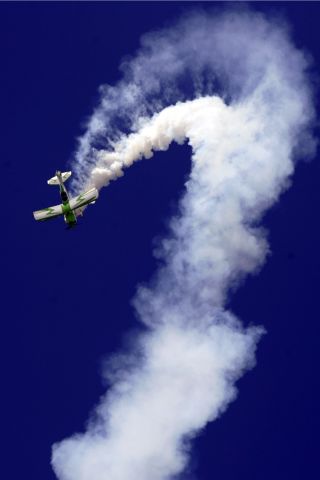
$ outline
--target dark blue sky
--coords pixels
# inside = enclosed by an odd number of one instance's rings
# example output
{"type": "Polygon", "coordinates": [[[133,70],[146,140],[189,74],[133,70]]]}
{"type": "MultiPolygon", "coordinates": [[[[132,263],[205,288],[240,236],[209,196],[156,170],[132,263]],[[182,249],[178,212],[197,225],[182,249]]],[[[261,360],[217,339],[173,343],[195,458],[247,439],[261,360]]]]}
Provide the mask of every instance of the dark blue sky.
{"type": "MultiPolygon", "coordinates": [[[[2,182],[2,250],[1,261],[2,283],[2,439],[4,443],[1,477],[7,479],[51,480],[55,478],[50,466],[50,450],[53,443],[82,429],[89,412],[104,391],[100,376],[101,362],[105,355],[120,348],[128,331],[138,327],[129,304],[139,282],[148,280],[157,266],[152,256],[153,238],[166,232],[167,220],[174,212],[190,167],[189,147],[172,146],[168,152],[156,154],[153,159],[135,164],[124,177],[103,190],[96,205],[88,209],[78,228],[67,232],[61,219],[37,225],[31,211],[58,202],[57,192],[45,183],[57,168],[66,169],[84,121],[96,103],[98,85],[119,80],[118,66],[122,56],[135,53],[141,34],[164,25],[194,5],[193,3],[0,3],[1,98],[1,122],[0,163],[2,182]],[[165,173],[170,163],[172,176],[168,178],[165,173]]],[[[301,162],[297,167],[292,186],[266,215],[263,225],[268,228],[272,254],[259,275],[249,278],[230,300],[231,309],[247,324],[262,324],[268,329],[258,348],[258,365],[239,381],[240,395],[219,420],[208,426],[195,443],[191,466],[198,479],[241,480],[299,480],[318,476],[320,385],[318,371],[320,356],[318,300],[320,273],[319,242],[320,166],[317,157],[311,162],[301,162]]],[[[259,10],[281,10],[292,24],[295,43],[312,53],[316,72],[320,63],[319,3],[254,3],[259,10]]]]}

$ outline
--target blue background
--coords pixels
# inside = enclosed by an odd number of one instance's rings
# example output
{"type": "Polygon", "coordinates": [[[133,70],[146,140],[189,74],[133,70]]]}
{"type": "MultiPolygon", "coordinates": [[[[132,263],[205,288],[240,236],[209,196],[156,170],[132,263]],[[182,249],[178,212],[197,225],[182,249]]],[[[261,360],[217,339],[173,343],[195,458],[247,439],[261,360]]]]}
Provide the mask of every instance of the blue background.
{"type": "MultiPolygon", "coordinates": [[[[105,389],[99,376],[104,356],[121,348],[129,330],[138,327],[130,305],[137,283],[148,280],[157,266],[152,256],[153,238],[166,233],[167,221],[174,212],[190,168],[190,151],[188,147],[171,146],[168,152],[156,154],[153,159],[140,162],[127,171],[125,176],[102,191],[96,205],[88,209],[78,228],[67,232],[61,219],[38,225],[32,218],[32,210],[58,203],[57,191],[45,183],[57,168],[66,169],[84,121],[96,103],[98,86],[103,83],[115,83],[119,78],[118,65],[122,56],[135,53],[141,34],[164,25],[184,11],[194,7],[192,3],[152,3],[41,4],[0,3],[1,98],[0,163],[2,184],[1,233],[1,294],[2,413],[1,436],[3,440],[1,478],[9,479],[51,480],[55,478],[50,466],[50,450],[53,443],[83,429],[89,412],[105,389]],[[168,178],[166,171],[169,164],[172,175],[168,178]]],[[[318,308],[320,267],[319,250],[320,237],[318,207],[320,198],[319,162],[315,158],[311,163],[301,162],[297,167],[292,186],[264,218],[273,253],[258,276],[250,277],[230,300],[230,307],[247,324],[263,324],[268,331],[258,347],[258,366],[239,381],[240,395],[224,415],[205,429],[195,442],[190,466],[198,479],[245,480],[296,480],[318,477],[320,388],[318,370],[320,357],[318,308]]],[[[316,70],[320,60],[319,3],[257,3],[254,9],[284,12],[293,28],[293,37],[297,45],[304,47],[314,56],[316,70]]]]}

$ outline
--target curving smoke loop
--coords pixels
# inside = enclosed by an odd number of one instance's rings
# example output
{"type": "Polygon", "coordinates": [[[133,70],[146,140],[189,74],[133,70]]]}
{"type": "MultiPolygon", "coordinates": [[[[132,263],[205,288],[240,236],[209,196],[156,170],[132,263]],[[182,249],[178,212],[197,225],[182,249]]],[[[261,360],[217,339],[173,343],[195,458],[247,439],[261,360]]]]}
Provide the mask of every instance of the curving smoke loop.
{"type": "Polygon", "coordinates": [[[129,360],[122,362],[115,359],[108,392],[102,399],[84,433],[75,435],[53,446],[52,464],[59,480],[166,480],[180,474],[188,464],[190,441],[207,423],[218,417],[236,395],[235,381],[253,364],[256,345],[262,332],[261,328],[245,328],[225,307],[228,291],[243,277],[261,267],[269,248],[259,222],[264,212],[278,199],[294,170],[294,161],[302,151],[312,151],[314,144],[309,133],[314,114],[307,72],[308,63],[304,54],[294,47],[284,26],[247,10],[213,15],[194,13],[170,28],[144,37],[140,52],[123,66],[124,76],[117,86],[103,88],[101,103],[94,113],[79,144],[75,164],[77,175],[75,190],[84,184],[93,184],[99,188],[122,175],[125,169],[139,159],[152,157],[154,151],[167,149],[171,142],[188,142],[192,148],[192,170],[180,203],[179,214],[171,222],[171,235],[162,241],[161,254],[163,264],[148,286],[139,287],[133,303],[140,319],[149,328],[138,340],[135,351],[127,354],[129,360]],[[185,82],[192,85],[192,98],[186,98],[185,90],[178,87],[185,82]],[[127,133],[121,133],[120,125],[127,133]]]}

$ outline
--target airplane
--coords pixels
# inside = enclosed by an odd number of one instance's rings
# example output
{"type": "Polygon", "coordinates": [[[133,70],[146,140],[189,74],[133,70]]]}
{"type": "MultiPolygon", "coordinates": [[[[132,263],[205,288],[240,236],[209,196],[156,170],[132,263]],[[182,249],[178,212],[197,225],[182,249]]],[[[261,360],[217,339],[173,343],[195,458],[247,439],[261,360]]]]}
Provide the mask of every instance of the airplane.
{"type": "Polygon", "coordinates": [[[71,175],[72,171],[64,172],[56,171],[56,175],[46,182],[50,185],[59,185],[60,193],[62,204],[40,210],[33,212],[34,220],[40,221],[44,221],[63,215],[64,219],[70,229],[77,224],[77,216],[82,215],[84,208],[89,204],[95,203],[95,202],[99,195],[97,189],[93,188],[72,198],[70,198],[64,183],[71,175]]]}

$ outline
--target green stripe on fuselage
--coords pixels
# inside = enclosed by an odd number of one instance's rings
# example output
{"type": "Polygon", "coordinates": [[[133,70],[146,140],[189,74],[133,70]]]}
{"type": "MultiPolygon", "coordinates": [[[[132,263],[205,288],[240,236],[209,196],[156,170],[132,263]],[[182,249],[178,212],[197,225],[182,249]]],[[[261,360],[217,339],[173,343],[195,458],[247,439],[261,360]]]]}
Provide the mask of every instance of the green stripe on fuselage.
{"type": "Polygon", "coordinates": [[[70,226],[76,225],[77,221],[76,216],[70,207],[69,198],[67,191],[63,184],[64,183],[60,183],[60,194],[65,193],[67,197],[67,199],[66,200],[62,200],[62,209],[66,223],[70,226]]]}

